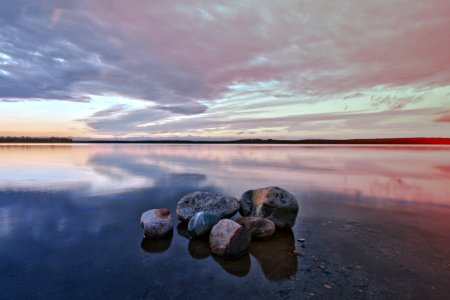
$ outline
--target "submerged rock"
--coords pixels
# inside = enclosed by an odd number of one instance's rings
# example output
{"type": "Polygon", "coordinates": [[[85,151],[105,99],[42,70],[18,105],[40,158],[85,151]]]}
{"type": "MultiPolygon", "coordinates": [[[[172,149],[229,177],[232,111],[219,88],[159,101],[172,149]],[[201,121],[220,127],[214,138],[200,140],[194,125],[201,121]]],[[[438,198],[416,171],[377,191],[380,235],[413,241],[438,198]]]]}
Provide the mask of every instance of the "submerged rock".
{"type": "Polygon", "coordinates": [[[208,235],[214,225],[216,225],[220,220],[220,219],[217,215],[206,212],[198,212],[191,218],[188,224],[188,231],[191,236],[195,238],[204,236],[208,235]]]}
{"type": "Polygon", "coordinates": [[[276,227],[274,222],[269,219],[257,217],[240,217],[235,221],[241,225],[245,228],[250,232],[252,238],[258,238],[262,239],[267,238],[271,236],[275,233],[276,227]]]}
{"type": "Polygon", "coordinates": [[[216,215],[220,218],[225,218],[233,216],[239,209],[239,202],[236,198],[232,197],[224,196],[207,192],[194,192],[184,196],[177,204],[176,214],[178,219],[183,222],[188,222],[196,213],[201,211],[210,213],[216,215]]]}
{"type": "Polygon", "coordinates": [[[297,201],[294,196],[284,189],[277,187],[266,187],[245,192],[240,199],[240,214],[243,216],[250,216],[266,218],[274,222],[277,228],[291,228],[295,223],[299,208],[297,201]]]}
{"type": "Polygon", "coordinates": [[[143,213],[140,220],[141,225],[144,231],[144,237],[150,239],[155,238],[159,238],[163,237],[167,234],[172,230],[171,217],[170,210],[162,208],[160,209],[155,209],[149,210],[143,213]]]}
{"type": "Polygon", "coordinates": [[[250,233],[244,227],[233,221],[228,219],[222,219],[213,227],[210,233],[209,240],[209,244],[212,252],[220,256],[231,259],[236,258],[240,255],[243,254],[248,247],[251,240],[250,233]]]}

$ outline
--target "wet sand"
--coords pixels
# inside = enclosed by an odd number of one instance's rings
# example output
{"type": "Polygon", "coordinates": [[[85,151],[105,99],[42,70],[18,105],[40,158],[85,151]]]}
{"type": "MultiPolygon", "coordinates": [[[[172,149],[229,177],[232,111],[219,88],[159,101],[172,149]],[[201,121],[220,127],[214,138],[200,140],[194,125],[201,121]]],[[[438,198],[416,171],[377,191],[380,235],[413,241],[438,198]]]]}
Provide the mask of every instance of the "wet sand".
{"type": "Polygon", "coordinates": [[[303,253],[304,257],[299,257],[299,269],[293,287],[280,291],[280,298],[302,298],[353,299],[447,299],[450,294],[450,209],[442,207],[408,206],[391,204],[387,205],[325,200],[316,201],[312,198],[303,201],[300,219],[300,230],[295,234],[306,239],[306,248],[302,248],[300,243],[296,242],[297,251],[303,253]]]}

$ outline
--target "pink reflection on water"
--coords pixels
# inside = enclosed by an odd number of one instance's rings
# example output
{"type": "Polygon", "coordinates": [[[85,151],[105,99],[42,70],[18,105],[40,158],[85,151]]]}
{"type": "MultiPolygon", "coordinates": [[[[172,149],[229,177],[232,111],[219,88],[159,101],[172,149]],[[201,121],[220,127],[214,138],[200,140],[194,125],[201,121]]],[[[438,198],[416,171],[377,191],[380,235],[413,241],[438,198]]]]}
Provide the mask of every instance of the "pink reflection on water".
{"type": "Polygon", "coordinates": [[[85,145],[0,145],[0,190],[10,188],[52,188],[64,183],[73,185],[88,184],[90,192],[118,192],[133,188],[151,187],[158,179],[168,174],[200,174],[205,176],[204,186],[215,186],[237,197],[248,189],[269,185],[278,185],[297,193],[319,191],[368,196],[381,199],[450,205],[450,147],[446,146],[313,146],[279,145],[168,145],[161,144],[147,145],[92,144],[85,145]]]}

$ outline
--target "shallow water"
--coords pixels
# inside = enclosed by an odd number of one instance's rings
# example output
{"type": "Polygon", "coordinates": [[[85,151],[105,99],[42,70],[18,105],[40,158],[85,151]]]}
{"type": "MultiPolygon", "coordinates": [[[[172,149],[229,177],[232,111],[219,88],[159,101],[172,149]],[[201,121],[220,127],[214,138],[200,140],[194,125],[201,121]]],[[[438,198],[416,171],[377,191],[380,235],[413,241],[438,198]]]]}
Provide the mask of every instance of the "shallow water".
{"type": "Polygon", "coordinates": [[[450,205],[450,146],[390,146],[196,145],[55,144],[51,145],[0,145],[0,294],[2,299],[37,298],[109,298],[128,299],[179,298],[309,298],[329,296],[361,298],[432,296],[438,299],[449,291],[445,284],[450,266],[448,220],[450,205]],[[292,192],[299,201],[300,211],[297,222],[292,231],[278,232],[271,240],[252,242],[249,253],[236,261],[228,261],[211,255],[206,241],[188,239],[185,227],[175,225],[173,234],[159,241],[143,241],[139,220],[141,213],[148,209],[165,207],[174,212],[177,201],[185,194],[199,189],[238,197],[248,189],[271,185],[280,186],[292,192]],[[402,261],[402,272],[390,268],[382,279],[376,269],[386,259],[392,262],[397,252],[407,251],[414,260],[418,255],[412,241],[419,229],[435,247],[433,256],[427,259],[440,265],[433,268],[426,260],[405,267],[402,261]],[[382,250],[388,253],[378,259],[371,254],[363,255],[370,245],[370,235],[388,243],[382,250]],[[303,249],[296,239],[307,237],[308,247],[303,249]],[[398,227],[386,233],[381,228],[388,223],[398,227]],[[383,281],[389,276],[402,279],[397,283],[383,281]],[[345,252],[353,249],[359,253],[353,257],[345,252]],[[430,223],[435,217],[441,219],[440,223],[430,223]],[[432,274],[422,279],[419,274],[432,274]],[[338,237],[341,244],[333,244],[338,237]],[[354,287],[346,284],[356,282],[354,287]]]}

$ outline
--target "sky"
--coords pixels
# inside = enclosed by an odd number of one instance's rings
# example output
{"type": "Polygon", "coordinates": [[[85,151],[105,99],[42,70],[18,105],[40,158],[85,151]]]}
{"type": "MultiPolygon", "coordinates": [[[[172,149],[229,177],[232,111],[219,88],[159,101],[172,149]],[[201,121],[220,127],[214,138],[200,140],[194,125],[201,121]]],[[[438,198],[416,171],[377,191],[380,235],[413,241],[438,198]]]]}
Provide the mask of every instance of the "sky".
{"type": "Polygon", "coordinates": [[[275,1],[240,1],[54,0],[0,1],[0,136],[65,136],[77,138],[222,139],[261,138],[295,139],[314,138],[450,137],[450,0],[323,1],[319,0],[275,1]]]}

